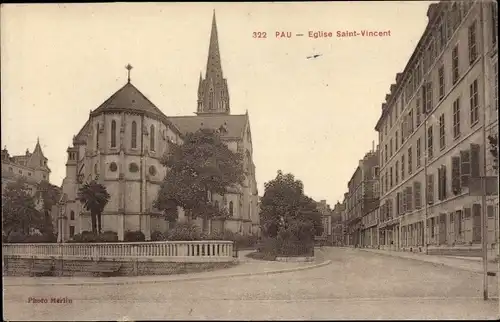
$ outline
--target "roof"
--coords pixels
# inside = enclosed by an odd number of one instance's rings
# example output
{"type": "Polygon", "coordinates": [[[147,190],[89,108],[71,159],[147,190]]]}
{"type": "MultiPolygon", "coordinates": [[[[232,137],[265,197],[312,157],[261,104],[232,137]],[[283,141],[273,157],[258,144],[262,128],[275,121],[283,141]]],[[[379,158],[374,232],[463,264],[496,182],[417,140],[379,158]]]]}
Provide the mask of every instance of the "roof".
{"type": "Polygon", "coordinates": [[[167,117],[171,122],[178,127],[181,132],[186,133],[193,133],[202,128],[219,129],[220,127],[225,125],[227,131],[221,133],[222,138],[243,138],[244,133],[248,118],[246,114],[240,115],[232,115],[216,114],[208,115],[204,114],[199,116],[183,116],[167,117]]]}
{"type": "MultiPolygon", "coordinates": [[[[133,85],[129,81],[90,114],[94,115],[108,111],[119,111],[128,110],[131,112],[142,112],[150,115],[159,117],[164,122],[170,125],[172,125],[165,114],[158,108],[143,94],[133,85]]],[[[179,132],[179,130],[173,126],[174,130],[179,132]]]]}

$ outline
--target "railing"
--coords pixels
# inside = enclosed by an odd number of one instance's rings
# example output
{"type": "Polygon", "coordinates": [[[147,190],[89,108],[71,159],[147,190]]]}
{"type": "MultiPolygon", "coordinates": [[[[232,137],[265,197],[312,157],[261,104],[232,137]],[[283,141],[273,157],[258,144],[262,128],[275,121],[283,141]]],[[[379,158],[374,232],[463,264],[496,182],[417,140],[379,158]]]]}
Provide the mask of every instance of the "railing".
{"type": "Polygon", "coordinates": [[[233,241],[160,241],[158,242],[103,243],[36,243],[2,244],[2,250],[3,256],[25,258],[45,258],[83,260],[109,259],[116,260],[154,261],[177,262],[221,262],[233,260],[233,241]]]}

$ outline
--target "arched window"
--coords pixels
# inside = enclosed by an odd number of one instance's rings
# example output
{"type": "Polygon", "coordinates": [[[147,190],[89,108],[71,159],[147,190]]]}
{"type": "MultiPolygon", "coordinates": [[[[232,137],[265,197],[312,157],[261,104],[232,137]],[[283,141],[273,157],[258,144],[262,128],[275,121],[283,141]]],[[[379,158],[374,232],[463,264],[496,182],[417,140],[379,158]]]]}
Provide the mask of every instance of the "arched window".
{"type": "Polygon", "coordinates": [[[231,200],[229,203],[229,214],[232,218],[233,214],[233,203],[231,200]]]}
{"type": "Polygon", "coordinates": [[[111,147],[116,147],[116,121],[114,120],[112,120],[111,125],[111,147]]]}
{"type": "Polygon", "coordinates": [[[209,110],[212,110],[213,108],[213,101],[214,97],[213,92],[214,91],[210,90],[209,95],[209,110]]]}
{"type": "Polygon", "coordinates": [[[137,123],[134,121],[133,120],[131,127],[131,147],[133,148],[137,148],[137,123]]]}
{"type": "Polygon", "coordinates": [[[150,149],[151,151],[155,151],[155,129],[154,125],[151,125],[150,130],[150,149]]]}
{"type": "Polygon", "coordinates": [[[96,149],[100,148],[99,147],[99,123],[97,123],[96,128],[96,149]]]}
{"type": "Polygon", "coordinates": [[[75,220],[75,214],[73,210],[71,210],[70,215],[70,220],[75,220]]]}

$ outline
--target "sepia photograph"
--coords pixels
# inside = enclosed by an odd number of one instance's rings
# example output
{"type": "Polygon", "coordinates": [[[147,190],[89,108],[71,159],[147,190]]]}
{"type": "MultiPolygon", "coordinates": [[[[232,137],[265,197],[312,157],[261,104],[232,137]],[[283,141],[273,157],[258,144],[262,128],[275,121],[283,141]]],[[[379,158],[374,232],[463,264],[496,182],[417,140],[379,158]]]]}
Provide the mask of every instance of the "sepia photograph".
{"type": "Polygon", "coordinates": [[[492,0],[422,1],[220,2],[1,3],[0,29],[3,321],[290,320],[500,320],[499,288],[500,246],[498,159],[498,4],[492,0]]]}

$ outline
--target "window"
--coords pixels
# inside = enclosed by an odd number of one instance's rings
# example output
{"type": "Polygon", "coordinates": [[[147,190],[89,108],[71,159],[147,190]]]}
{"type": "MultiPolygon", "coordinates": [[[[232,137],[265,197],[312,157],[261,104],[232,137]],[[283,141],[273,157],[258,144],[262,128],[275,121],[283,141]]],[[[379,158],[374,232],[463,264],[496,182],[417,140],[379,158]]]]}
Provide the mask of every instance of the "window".
{"type": "Polygon", "coordinates": [[[31,172],[28,172],[28,176],[31,176],[32,175],[31,172]]]}
{"type": "Polygon", "coordinates": [[[440,150],[444,149],[445,147],[445,121],[444,112],[439,118],[439,135],[440,139],[439,140],[440,150]]]}
{"type": "Polygon", "coordinates": [[[99,123],[97,123],[96,128],[96,149],[99,149],[99,131],[100,133],[99,123]]]}
{"type": "Polygon", "coordinates": [[[478,81],[476,78],[470,86],[470,122],[471,126],[475,125],[477,121],[478,123],[479,117],[478,94],[478,81]]]}
{"type": "Polygon", "coordinates": [[[22,174],[22,170],[19,170],[19,174],[22,174]]]}
{"type": "Polygon", "coordinates": [[[472,207],[472,233],[472,242],[475,243],[480,243],[482,239],[481,234],[481,204],[473,204],[472,207]]]}
{"type": "Polygon", "coordinates": [[[421,183],[417,181],[415,181],[414,184],[415,196],[414,194],[415,200],[415,209],[420,209],[422,205],[421,202],[422,202],[421,195],[421,183]]]}
{"type": "Polygon", "coordinates": [[[428,127],[427,134],[427,154],[426,156],[428,160],[431,160],[433,157],[433,127],[432,125],[428,127]]]}
{"type": "Polygon", "coordinates": [[[393,155],[393,140],[391,137],[390,142],[390,152],[389,154],[391,158],[393,155]]]}
{"type": "Polygon", "coordinates": [[[71,239],[75,234],[75,227],[71,225],[69,227],[69,233],[71,239]]]}
{"type": "Polygon", "coordinates": [[[409,175],[412,174],[412,149],[411,145],[408,149],[408,173],[409,175]]]}
{"type": "Polygon", "coordinates": [[[416,124],[417,128],[419,126],[421,121],[420,118],[421,114],[420,105],[420,98],[416,98],[416,109],[415,107],[416,113],[416,124]]]}
{"type": "Polygon", "coordinates": [[[441,200],[445,200],[446,198],[446,184],[447,186],[446,179],[446,167],[447,166],[443,165],[439,168],[438,169],[438,199],[441,200]]]}
{"type": "Polygon", "coordinates": [[[476,21],[475,21],[469,26],[468,31],[468,45],[469,59],[469,63],[472,65],[476,60],[478,56],[477,48],[476,31],[476,21]]]}
{"type": "Polygon", "coordinates": [[[401,157],[401,180],[403,181],[405,178],[405,157],[404,153],[401,157]]]}
{"type": "Polygon", "coordinates": [[[431,238],[434,238],[435,236],[435,218],[431,218],[430,221],[431,238]]]}
{"type": "Polygon", "coordinates": [[[407,131],[408,131],[407,135],[412,134],[414,130],[413,112],[414,111],[410,110],[407,119],[407,131]]]}
{"type": "Polygon", "coordinates": [[[445,86],[444,71],[444,67],[442,64],[438,70],[439,84],[439,98],[440,100],[444,98],[445,92],[445,86]]]}
{"type": "Polygon", "coordinates": [[[395,183],[397,186],[399,179],[399,161],[396,161],[395,166],[395,183]]]}
{"type": "Polygon", "coordinates": [[[395,134],[395,151],[399,150],[398,149],[398,131],[396,131],[395,134]]]}
{"type": "Polygon", "coordinates": [[[460,135],[460,98],[457,98],[453,103],[453,133],[454,139],[458,138],[460,135]]]}
{"type": "Polygon", "coordinates": [[[420,168],[421,164],[421,138],[419,138],[417,139],[416,148],[416,167],[417,169],[420,168]]]}
{"type": "Polygon", "coordinates": [[[427,185],[428,183],[427,190],[427,203],[429,204],[433,204],[434,202],[434,176],[433,174],[429,174],[427,180],[427,185]]]}
{"type": "Polygon", "coordinates": [[[389,128],[392,128],[393,120],[393,116],[392,109],[389,114],[389,128]]]}
{"type": "Polygon", "coordinates": [[[453,48],[452,53],[452,81],[453,85],[456,84],[459,78],[459,62],[458,49],[458,45],[457,45],[453,48]]]}
{"type": "Polygon", "coordinates": [[[404,122],[403,120],[400,126],[401,136],[401,145],[403,145],[404,144],[405,134],[404,122]]]}
{"type": "Polygon", "coordinates": [[[137,148],[137,124],[134,120],[131,125],[131,148],[137,148]]]}
{"type": "Polygon", "coordinates": [[[111,147],[116,147],[116,121],[114,120],[112,120],[111,125],[111,147]]]}
{"type": "Polygon", "coordinates": [[[492,43],[494,46],[497,42],[498,33],[497,35],[498,26],[498,17],[497,4],[494,2],[493,2],[489,5],[491,5],[491,16],[492,24],[491,22],[492,30],[492,43]]]}
{"type": "Polygon", "coordinates": [[[388,158],[388,148],[386,143],[385,145],[384,151],[385,157],[385,162],[387,162],[388,158]]]}
{"type": "Polygon", "coordinates": [[[155,151],[155,129],[154,125],[151,125],[150,128],[150,149],[151,151],[155,151]]]}
{"type": "Polygon", "coordinates": [[[428,112],[432,110],[433,108],[432,95],[432,82],[427,82],[425,86],[425,111],[428,112]]]}
{"type": "Polygon", "coordinates": [[[9,167],[9,171],[12,172],[13,172],[13,168],[11,167],[9,167]]]}
{"type": "Polygon", "coordinates": [[[470,155],[470,151],[468,150],[463,150],[465,151],[460,151],[460,160],[461,186],[463,187],[467,187],[468,185],[471,170],[470,155]]]}
{"type": "Polygon", "coordinates": [[[213,103],[214,95],[212,89],[210,89],[209,96],[209,103],[208,101],[209,105],[208,103],[209,107],[209,110],[212,110],[213,108],[213,103]]]}
{"type": "Polygon", "coordinates": [[[390,167],[390,188],[394,187],[393,186],[393,169],[394,168],[390,167]]]}
{"type": "Polygon", "coordinates": [[[229,203],[229,216],[232,217],[234,212],[233,206],[233,202],[231,200],[229,203]]]}
{"type": "Polygon", "coordinates": [[[493,86],[494,86],[493,90],[494,100],[494,105],[495,109],[498,109],[498,61],[495,61],[493,68],[494,70],[494,81],[493,86]]]}
{"type": "Polygon", "coordinates": [[[70,220],[75,220],[75,212],[72,210],[71,209],[70,216],[70,220]]]}

